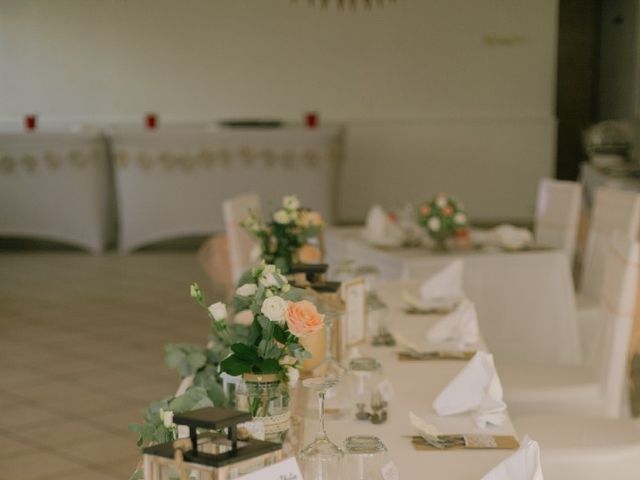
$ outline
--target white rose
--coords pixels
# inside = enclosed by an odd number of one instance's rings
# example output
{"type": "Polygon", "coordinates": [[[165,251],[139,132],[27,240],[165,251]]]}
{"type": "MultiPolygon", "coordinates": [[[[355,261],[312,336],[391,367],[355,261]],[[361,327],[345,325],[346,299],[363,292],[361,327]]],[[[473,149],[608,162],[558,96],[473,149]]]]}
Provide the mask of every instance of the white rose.
{"type": "Polygon", "coordinates": [[[285,321],[288,307],[288,302],[282,298],[278,296],[273,296],[264,300],[261,308],[261,312],[271,321],[281,323],[285,321]]]}
{"type": "Polygon", "coordinates": [[[276,211],[273,215],[273,218],[275,222],[281,224],[285,224],[289,223],[291,219],[289,213],[285,210],[280,210],[276,211]]]}
{"type": "Polygon", "coordinates": [[[294,387],[297,383],[300,375],[298,369],[291,367],[290,366],[287,370],[289,379],[289,385],[290,387],[294,387]]]}
{"type": "Polygon", "coordinates": [[[438,232],[440,229],[440,219],[437,217],[433,217],[429,219],[428,223],[428,227],[431,231],[438,232]]]}
{"type": "Polygon", "coordinates": [[[247,297],[255,295],[256,292],[258,287],[255,284],[247,283],[236,289],[236,294],[240,296],[247,297]]]}
{"type": "Polygon", "coordinates": [[[262,254],[262,249],[260,245],[259,244],[255,244],[251,249],[250,254],[250,260],[252,263],[257,261],[261,258],[262,254]]]}
{"type": "Polygon", "coordinates": [[[283,199],[283,207],[290,210],[296,210],[300,208],[300,202],[298,198],[294,195],[290,195],[292,196],[285,196],[283,199]]]}
{"type": "Polygon", "coordinates": [[[165,411],[162,409],[159,410],[160,417],[163,423],[166,428],[171,428],[175,426],[175,424],[173,421],[174,414],[172,410],[165,411]]]}
{"type": "Polygon", "coordinates": [[[280,288],[280,286],[288,283],[286,277],[274,272],[269,272],[261,276],[260,280],[260,284],[266,287],[273,287],[280,288]]]}
{"type": "Polygon", "coordinates": [[[223,302],[218,302],[211,305],[208,309],[215,321],[220,321],[227,319],[227,313],[226,306],[223,302]]]}
{"type": "Polygon", "coordinates": [[[454,218],[454,222],[459,225],[464,225],[466,222],[466,216],[464,213],[460,212],[459,212],[455,214],[454,218]]]}
{"type": "Polygon", "coordinates": [[[234,319],[234,323],[241,325],[248,326],[252,324],[254,318],[253,316],[253,312],[250,310],[246,309],[239,312],[235,315],[234,319]]]}
{"type": "Polygon", "coordinates": [[[447,200],[446,196],[442,195],[441,195],[436,198],[436,205],[441,208],[444,208],[447,204],[447,200]]]}

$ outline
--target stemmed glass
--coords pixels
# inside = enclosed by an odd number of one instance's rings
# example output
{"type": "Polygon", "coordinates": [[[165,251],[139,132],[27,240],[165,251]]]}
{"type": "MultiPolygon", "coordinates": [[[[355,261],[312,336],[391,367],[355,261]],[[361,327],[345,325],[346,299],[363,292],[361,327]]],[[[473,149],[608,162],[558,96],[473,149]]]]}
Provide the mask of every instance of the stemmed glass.
{"type": "Polygon", "coordinates": [[[314,373],[327,378],[333,378],[339,381],[347,371],[342,367],[333,355],[332,341],[333,337],[333,326],[340,313],[339,308],[334,303],[329,300],[323,299],[319,308],[324,312],[325,336],[325,353],[324,360],[314,368],[314,373]]]}
{"type": "Polygon", "coordinates": [[[325,396],[328,390],[336,385],[338,381],[336,378],[328,377],[315,377],[303,380],[303,386],[316,392],[318,401],[318,405],[320,428],[314,441],[303,449],[298,456],[303,476],[307,480],[340,480],[341,476],[342,468],[343,451],[328,438],[325,428],[325,417],[324,404],[325,396]]]}

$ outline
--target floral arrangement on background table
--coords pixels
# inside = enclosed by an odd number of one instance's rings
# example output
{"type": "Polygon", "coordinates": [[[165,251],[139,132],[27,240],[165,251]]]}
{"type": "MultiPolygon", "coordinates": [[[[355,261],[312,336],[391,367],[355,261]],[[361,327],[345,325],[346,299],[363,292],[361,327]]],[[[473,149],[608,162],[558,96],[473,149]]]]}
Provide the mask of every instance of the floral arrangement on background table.
{"type": "Polygon", "coordinates": [[[300,202],[296,196],[284,196],[282,203],[282,207],[274,212],[269,221],[265,222],[252,212],[241,224],[248,232],[259,240],[260,256],[266,263],[276,265],[285,274],[289,273],[292,265],[297,262],[316,263],[320,261],[321,254],[317,246],[309,245],[310,239],[319,237],[324,225],[324,221],[319,213],[310,209],[302,208],[300,202]]]}
{"type": "Polygon", "coordinates": [[[441,193],[430,201],[423,203],[418,210],[418,222],[427,232],[432,239],[436,242],[436,246],[440,249],[447,249],[447,239],[456,236],[462,236],[468,234],[468,219],[463,207],[462,203],[455,198],[441,193]]]}

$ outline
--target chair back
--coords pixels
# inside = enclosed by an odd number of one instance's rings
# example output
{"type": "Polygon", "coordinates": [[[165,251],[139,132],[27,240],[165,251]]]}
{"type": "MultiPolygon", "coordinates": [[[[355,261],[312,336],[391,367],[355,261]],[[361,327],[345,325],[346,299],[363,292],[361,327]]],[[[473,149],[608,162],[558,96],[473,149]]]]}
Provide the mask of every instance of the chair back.
{"type": "Polygon", "coordinates": [[[564,250],[572,265],[575,249],[578,230],[581,199],[581,186],[578,182],[544,179],[539,182],[537,198],[534,227],[536,243],[564,250]]]}
{"type": "Polygon", "coordinates": [[[604,402],[604,414],[609,417],[618,417],[622,415],[627,393],[626,383],[629,349],[635,311],[640,253],[640,243],[621,232],[614,232],[610,238],[605,260],[604,277],[601,301],[605,316],[606,323],[603,330],[600,366],[600,385],[604,402]]]}
{"type": "Polygon", "coordinates": [[[601,294],[604,276],[604,266],[609,238],[612,232],[618,231],[633,239],[638,237],[640,222],[640,194],[632,192],[606,188],[600,188],[596,190],[594,208],[592,213],[583,264],[580,286],[581,293],[591,298],[600,298],[601,294]]]}
{"type": "Polygon", "coordinates": [[[251,257],[251,251],[258,243],[240,224],[251,212],[261,215],[261,205],[259,195],[251,193],[237,196],[227,200],[223,203],[223,213],[228,242],[229,259],[230,263],[232,276],[234,283],[238,281],[241,276],[252,264],[251,257]]]}

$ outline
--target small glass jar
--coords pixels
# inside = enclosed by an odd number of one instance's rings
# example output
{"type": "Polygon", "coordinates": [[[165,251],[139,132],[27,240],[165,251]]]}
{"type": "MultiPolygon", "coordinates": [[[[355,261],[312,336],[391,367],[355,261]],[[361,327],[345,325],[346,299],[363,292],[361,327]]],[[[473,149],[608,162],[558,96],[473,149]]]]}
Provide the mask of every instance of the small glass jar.
{"type": "Polygon", "coordinates": [[[357,404],[369,405],[373,393],[378,391],[378,385],[382,379],[382,366],[376,359],[367,357],[354,358],[349,362],[348,375],[348,380],[351,393],[357,404]]]}
{"type": "Polygon", "coordinates": [[[290,393],[288,384],[281,381],[277,374],[267,374],[263,375],[251,374],[244,374],[243,377],[246,390],[240,394],[236,390],[236,404],[238,409],[242,406],[251,414],[254,420],[262,422],[265,428],[265,440],[281,443],[285,440],[290,424],[290,393]],[[242,398],[243,394],[247,397],[242,398]]]}
{"type": "Polygon", "coordinates": [[[343,478],[353,480],[383,480],[381,470],[387,461],[387,451],[386,447],[380,439],[374,436],[363,435],[347,437],[344,443],[343,478]]]}

